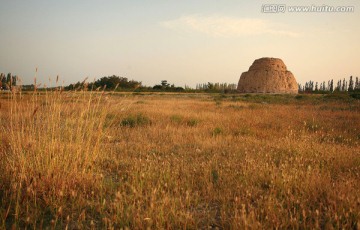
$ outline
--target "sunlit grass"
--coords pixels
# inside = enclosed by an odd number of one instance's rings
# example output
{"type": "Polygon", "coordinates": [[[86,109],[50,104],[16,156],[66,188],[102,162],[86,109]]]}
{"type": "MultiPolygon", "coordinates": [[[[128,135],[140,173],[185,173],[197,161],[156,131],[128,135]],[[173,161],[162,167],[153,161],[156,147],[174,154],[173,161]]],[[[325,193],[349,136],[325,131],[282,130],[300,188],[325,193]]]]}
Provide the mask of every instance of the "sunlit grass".
{"type": "Polygon", "coordinates": [[[360,147],[360,103],[355,100],[323,100],[320,96],[312,97],[307,95],[305,100],[290,96],[269,95],[265,96],[215,96],[204,94],[199,95],[157,94],[148,95],[126,94],[121,97],[103,92],[64,92],[57,90],[49,92],[24,95],[17,94],[1,97],[0,173],[0,223],[3,228],[37,228],[51,226],[58,228],[123,228],[138,229],[151,228],[190,229],[211,227],[239,229],[249,228],[359,228],[360,216],[360,147]]]}

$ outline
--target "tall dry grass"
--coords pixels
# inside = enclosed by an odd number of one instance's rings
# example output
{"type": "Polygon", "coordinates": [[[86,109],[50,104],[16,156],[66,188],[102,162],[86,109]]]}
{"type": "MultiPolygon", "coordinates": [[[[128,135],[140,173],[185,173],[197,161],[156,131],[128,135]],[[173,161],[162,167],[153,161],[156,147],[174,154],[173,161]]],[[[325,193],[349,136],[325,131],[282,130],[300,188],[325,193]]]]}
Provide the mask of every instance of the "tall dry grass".
{"type": "Polygon", "coordinates": [[[79,228],[181,229],[212,228],[226,229],[267,228],[359,228],[360,216],[360,145],[360,106],[358,101],[326,100],[317,97],[298,100],[291,96],[278,99],[274,94],[255,102],[250,97],[236,96],[227,98],[208,95],[147,94],[143,95],[125,94],[104,95],[96,92],[66,92],[57,91],[27,95],[15,95],[1,99],[1,164],[0,214],[2,227],[29,228],[49,227],[74,229],[79,228]]]}
{"type": "Polygon", "coordinates": [[[1,222],[3,227],[15,226],[20,228],[27,226],[57,225],[60,217],[62,221],[61,226],[67,226],[72,221],[81,220],[83,208],[92,194],[100,192],[102,176],[95,164],[102,154],[101,143],[105,135],[104,123],[107,114],[106,109],[109,105],[105,100],[103,93],[82,91],[76,92],[64,92],[60,88],[53,91],[34,92],[29,95],[15,94],[2,95],[1,130],[0,138],[1,142],[1,169],[2,173],[1,180],[1,222]],[[67,223],[63,222],[65,217],[67,223]]]}

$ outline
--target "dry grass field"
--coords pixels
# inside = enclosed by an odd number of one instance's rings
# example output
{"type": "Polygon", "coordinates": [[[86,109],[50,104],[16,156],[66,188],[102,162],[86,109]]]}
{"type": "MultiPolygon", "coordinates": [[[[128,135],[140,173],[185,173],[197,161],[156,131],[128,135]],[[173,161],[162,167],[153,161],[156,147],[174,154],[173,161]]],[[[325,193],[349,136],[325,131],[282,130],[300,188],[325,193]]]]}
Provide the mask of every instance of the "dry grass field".
{"type": "Polygon", "coordinates": [[[253,95],[112,93],[90,92],[69,92],[56,91],[24,94],[0,94],[0,229],[31,229],[258,229],[278,228],[283,229],[360,229],[360,102],[343,95],[253,95]]]}

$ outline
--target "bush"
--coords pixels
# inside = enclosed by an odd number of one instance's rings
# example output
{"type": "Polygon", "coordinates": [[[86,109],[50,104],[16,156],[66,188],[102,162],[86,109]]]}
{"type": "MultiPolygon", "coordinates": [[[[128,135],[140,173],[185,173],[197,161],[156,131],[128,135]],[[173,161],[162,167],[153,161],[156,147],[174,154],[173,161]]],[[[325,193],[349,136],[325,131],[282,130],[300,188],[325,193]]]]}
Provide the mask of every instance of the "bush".
{"type": "Polygon", "coordinates": [[[326,100],[346,100],[350,98],[348,94],[347,93],[335,92],[334,93],[325,95],[324,98],[326,100]]]}
{"type": "Polygon", "coordinates": [[[125,126],[133,128],[137,126],[142,126],[151,124],[151,123],[150,119],[142,114],[137,114],[136,116],[132,115],[125,118],[121,121],[121,126],[125,126]]]}
{"type": "Polygon", "coordinates": [[[191,119],[187,121],[187,125],[191,127],[193,127],[197,125],[198,124],[198,120],[196,119],[191,119]]]}
{"type": "Polygon", "coordinates": [[[180,124],[182,122],[183,118],[182,116],[178,115],[172,115],[170,118],[170,120],[174,123],[180,124]]]}
{"type": "Polygon", "coordinates": [[[349,96],[355,99],[359,100],[360,98],[360,91],[355,92],[349,93],[349,96]]]}
{"type": "Polygon", "coordinates": [[[212,134],[214,137],[219,135],[223,132],[221,128],[217,127],[213,130],[212,134]]]}

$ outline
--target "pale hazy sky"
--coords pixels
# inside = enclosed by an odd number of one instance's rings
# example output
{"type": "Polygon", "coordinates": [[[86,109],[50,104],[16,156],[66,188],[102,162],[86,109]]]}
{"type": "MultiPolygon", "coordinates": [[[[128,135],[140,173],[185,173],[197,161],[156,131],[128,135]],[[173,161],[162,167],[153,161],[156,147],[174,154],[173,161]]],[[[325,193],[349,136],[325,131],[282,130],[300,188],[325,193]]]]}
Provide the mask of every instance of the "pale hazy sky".
{"type": "Polygon", "coordinates": [[[151,86],[165,79],[179,86],[208,82],[220,82],[237,83],[241,73],[247,70],[254,60],[261,57],[274,57],[281,58],[300,84],[310,80],[322,82],[331,79],[347,78],[351,75],[360,77],[360,1],[313,0],[307,1],[277,0],[272,1],[262,0],[243,1],[239,0],[225,0],[221,1],[209,0],[178,1],[162,0],[147,1],[97,0],[0,0],[0,72],[6,73],[10,72],[21,77],[26,85],[33,82],[36,67],[38,67],[38,82],[47,83],[49,77],[55,79],[57,74],[65,81],[65,85],[82,80],[86,77],[92,79],[110,75],[117,75],[140,81],[145,85],[151,86]],[[287,10],[283,13],[261,13],[262,5],[270,3],[303,6],[320,5],[337,6],[354,6],[354,13],[334,13],[324,12],[292,13],[287,10]]]}

